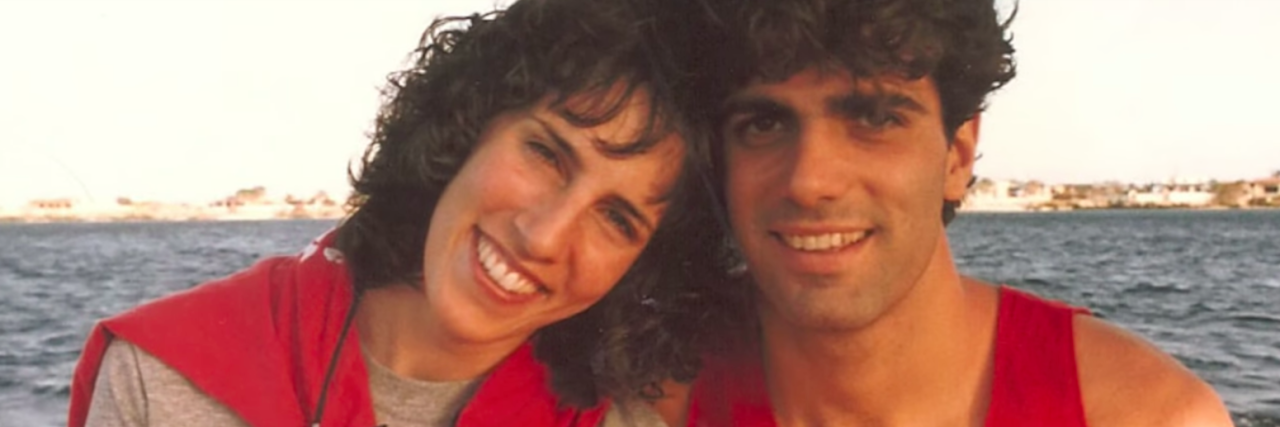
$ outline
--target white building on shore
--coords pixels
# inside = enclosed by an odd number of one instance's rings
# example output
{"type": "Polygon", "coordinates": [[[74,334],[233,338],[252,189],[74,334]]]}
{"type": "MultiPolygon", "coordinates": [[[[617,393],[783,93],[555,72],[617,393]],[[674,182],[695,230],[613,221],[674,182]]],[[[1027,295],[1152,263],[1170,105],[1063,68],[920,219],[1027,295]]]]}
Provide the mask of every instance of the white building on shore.
{"type": "Polygon", "coordinates": [[[1136,206],[1171,207],[1205,207],[1214,203],[1215,195],[1208,185],[1204,184],[1154,184],[1134,188],[1129,191],[1127,200],[1128,204],[1136,206]]]}
{"type": "Polygon", "coordinates": [[[1050,187],[1036,181],[1021,182],[1019,181],[983,179],[976,183],[970,190],[960,207],[959,211],[1025,211],[1037,209],[1041,205],[1048,203],[1052,200],[1052,192],[1050,187]]]}

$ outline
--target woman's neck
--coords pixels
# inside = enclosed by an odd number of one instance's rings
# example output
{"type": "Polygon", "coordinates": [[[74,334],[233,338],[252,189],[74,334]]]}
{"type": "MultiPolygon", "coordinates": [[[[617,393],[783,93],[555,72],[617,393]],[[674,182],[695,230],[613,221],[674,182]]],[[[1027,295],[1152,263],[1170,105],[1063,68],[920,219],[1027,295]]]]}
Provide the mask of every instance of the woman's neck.
{"type": "Polygon", "coordinates": [[[486,374],[525,341],[511,340],[494,343],[467,342],[454,336],[440,326],[420,289],[408,286],[393,285],[365,290],[357,308],[355,324],[361,344],[370,357],[399,376],[424,381],[441,382],[474,379],[486,374]]]}

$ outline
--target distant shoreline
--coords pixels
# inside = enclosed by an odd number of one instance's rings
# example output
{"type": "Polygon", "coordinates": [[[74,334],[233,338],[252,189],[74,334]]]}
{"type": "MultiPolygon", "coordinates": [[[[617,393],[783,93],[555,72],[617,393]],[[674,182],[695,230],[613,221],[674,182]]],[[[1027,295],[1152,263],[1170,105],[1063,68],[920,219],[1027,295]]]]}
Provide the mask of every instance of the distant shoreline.
{"type": "Polygon", "coordinates": [[[1220,206],[1202,207],[1172,206],[1170,207],[1111,207],[1060,209],[970,209],[960,208],[956,213],[960,215],[967,214],[1042,214],[1084,212],[1108,212],[1131,211],[1177,211],[1200,212],[1232,212],[1255,211],[1271,211],[1280,210],[1280,206],[1262,206],[1230,207],[1220,206]]]}
{"type": "MultiPolygon", "coordinates": [[[[65,216],[61,217],[24,217],[14,216],[0,217],[0,224],[52,224],[167,223],[198,222],[238,222],[312,220],[327,220],[338,221],[345,217],[345,213],[326,212],[310,214],[287,214],[249,216],[229,215],[206,215],[190,217],[121,217],[101,218],[65,216]]],[[[1052,210],[1038,210],[962,209],[956,212],[960,215],[973,214],[1017,214],[1024,215],[1087,212],[1122,212],[1157,211],[1218,212],[1273,211],[1280,211],[1280,206],[1250,206],[1248,207],[1128,207],[1106,208],[1087,208],[1052,210]]]]}
{"type": "Polygon", "coordinates": [[[198,207],[178,205],[155,206],[133,209],[125,208],[103,209],[32,210],[12,212],[0,212],[0,223],[132,223],[155,222],[222,222],[307,219],[324,220],[328,219],[337,220],[346,216],[346,209],[338,205],[299,205],[265,204],[230,208],[224,207],[198,207]]]}
{"type": "Polygon", "coordinates": [[[277,217],[255,218],[187,218],[123,219],[70,219],[66,218],[54,219],[28,219],[9,217],[0,218],[0,225],[13,224],[129,224],[156,223],[185,223],[252,222],[297,221],[297,220],[310,221],[330,220],[335,221],[342,220],[343,216],[317,216],[313,217],[277,217]]]}

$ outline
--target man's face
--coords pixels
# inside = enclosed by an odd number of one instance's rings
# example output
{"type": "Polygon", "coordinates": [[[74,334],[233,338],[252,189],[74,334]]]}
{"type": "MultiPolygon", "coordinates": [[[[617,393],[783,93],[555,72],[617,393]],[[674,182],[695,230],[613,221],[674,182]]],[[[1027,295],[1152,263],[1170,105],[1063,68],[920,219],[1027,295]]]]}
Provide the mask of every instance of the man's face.
{"type": "Polygon", "coordinates": [[[808,69],[780,83],[755,83],[733,94],[725,104],[726,118],[721,124],[727,162],[726,194],[731,224],[763,296],[762,309],[791,323],[818,329],[851,329],[866,326],[888,311],[913,288],[944,243],[941,213],[944,199],[961,199],[971,175],[976,123],[966,123],[949,146],[944,129],[937,92],[930,78],[911,81],[889,77],[854,80],[845,72],[808,69]]]}

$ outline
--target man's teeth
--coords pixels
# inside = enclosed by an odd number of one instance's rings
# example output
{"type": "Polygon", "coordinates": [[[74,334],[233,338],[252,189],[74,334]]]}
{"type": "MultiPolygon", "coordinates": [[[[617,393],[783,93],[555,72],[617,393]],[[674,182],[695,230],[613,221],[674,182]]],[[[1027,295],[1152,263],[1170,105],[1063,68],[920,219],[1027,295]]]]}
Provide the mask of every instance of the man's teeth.
{"type": "Polygon", "coordinates": [[[789,246],[794,249],[805,251],[828,251],[840,249],[858,242],[866,237],[870,231],[861,231],[859,232],[833,233],[810,235],[783,235],[782,240],[789,246]]]}
{"type": "Polygon", "coordinates": [[[481,237],[477,245],[479,260],[487,275],[502,288],[511,293],[528,295],[538,291],[538,287],[529,280],[511,269],[498,255],[491,245],[481,237]]]}

